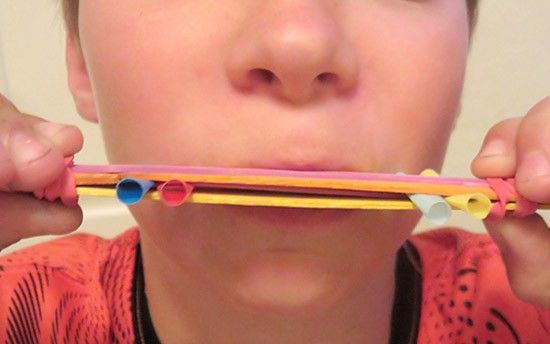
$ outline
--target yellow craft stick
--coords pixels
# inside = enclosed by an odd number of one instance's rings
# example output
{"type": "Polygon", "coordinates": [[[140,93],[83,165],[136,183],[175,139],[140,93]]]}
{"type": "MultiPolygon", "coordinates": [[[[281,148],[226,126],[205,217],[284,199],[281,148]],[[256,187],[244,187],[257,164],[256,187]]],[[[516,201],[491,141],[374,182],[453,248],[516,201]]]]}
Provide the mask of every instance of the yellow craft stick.
{"type": "MultiPolygon", "coordinates": [[[[417,208],[410,201],[406,200],[392,200],[366,199],[347,197],[299,195],[295,194],[280,194],[256,192],[252,193],[222,192],[221,191],[209,192],[193,191],[186,202],[190,203],[209,204],[216,204],[256,206],[293,207],[323,209],[321,208],[344,209],[412,210],[417,208]]],[[[111,197],[116,198],[116,189],[95,187],[77,187],[77,194],[84,196],[88,196],[111,197]]],[[[160,200],[158,191],[150,191],[144,195],[143,199],[160,200]]]]}
{"type": "MultiPolygon", "coordinates": [[[[253,206],[269,206],[284,207],[345,209],[401,210],[409,210],[418,209],[410,200],[370,199],[353,197],[337,196],[304,195],[290,194],[282,194],[256,192],[251,193],[230,191],[225,192],[221,191],[211,192],[194,191],[186,201],[190,203],[209,204],[219,204],[253,206]]],[[[116,197],[116,189],[112,188],[90,187],[83,187],[77,187],[77,194],[84,196],[116,197]]],[[[151,191],[145,194],[144,198],[152,200],[160,200],[158,191],[151,191]]],[[[482,212],[475,205],[468,213],[473,214],[479,219],[482,212]]],[[[458,202],[449,202],[453,209],[458,209],[463,210],[464,207],[458,202]]],[[[513,210],[517,207],[515,203],[509,203],[505,206],[507,210],[513,210]]],[[[550,209],[550,206],[546,205],[541,207],[543,209],[550,209]]]]}

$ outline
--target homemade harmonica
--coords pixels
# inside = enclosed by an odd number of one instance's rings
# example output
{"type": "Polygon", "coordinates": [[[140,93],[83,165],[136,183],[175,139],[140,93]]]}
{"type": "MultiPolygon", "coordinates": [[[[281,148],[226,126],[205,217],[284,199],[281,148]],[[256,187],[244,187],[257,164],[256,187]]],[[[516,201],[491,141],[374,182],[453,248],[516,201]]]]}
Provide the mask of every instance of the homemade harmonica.
{"type": "MultiPolygon", "coordinates": [[[[80,195],[115,197],[127,205],[135,204],[143,199],[160,200],[170,206],[192,203],[309,208],[399,210],[419,209],[434,222],[442,223],[449,217],[451,209],[460,209],[479,219],[485,218],[491,213],[501,213],[508,211],[532,212],[537,209],[550,209],[550,205],[530,202],[521,197],[515,190],[512,179],[483,180],[470,178],[443,178],[436,175],[413,175],[355,172],[274,170],[264,169],[138,165],[74,165],[70,162],[67,166],[65,181],[57,183],[57,187],[64,190],[66,199],[71,189],[75,196],[80,195]]],[[[61,194],[57,195],[50,190],[49,198],[63,198],[61,194]]],[[[49,193],[45,190],[34,194],[40,198],[49,193]]]]}

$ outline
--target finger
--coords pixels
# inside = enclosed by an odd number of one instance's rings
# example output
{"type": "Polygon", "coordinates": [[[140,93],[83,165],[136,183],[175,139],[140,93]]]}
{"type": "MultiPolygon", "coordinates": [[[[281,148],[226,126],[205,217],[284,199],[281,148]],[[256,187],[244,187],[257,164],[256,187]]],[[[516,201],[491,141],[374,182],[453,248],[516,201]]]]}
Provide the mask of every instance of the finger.
{"type": "Polygon", "coordinates": [[[39,201],[31,196],[22,194],[0,193],[0,209],[2,209],[2,215],[0,218],[0,250],[24,238],[42,235],[55,234],[55,235],[66,234],[75,230],[79,227],[82,222],[82,212],[80,207],[67,207],[58,202],[39,201]]]}
{"type": "Polygon", "coordinates": [[[9,156],[9,153],[2,143],[0,141],[0,186],[8,184],[13,178],[15,173],[15,169],[13,164],[9,156]]]}
{"type": "Polygon", "coordinates": [[[25,120],[34,124],[30,126],[20,120],[7,123],[1,128],[0,143],[1,149],[8,154],[8,160],[0,165],[0,190],[7,191],[32,191],[45,187],[55,181],[64,167],[64,156],[73,155],[81,149],[83,140],[80,130],[73,126],[67,126],[34,119],[28,115],[25,120]]]}
{"type": "Polygon", "coordinates": [[[32,115],[18,112],[12,104],[8,110],[0,111],[0,134],[2,135],[4,144],[6,144],[6,140],[9,132],[14,130],[25,129],[32,130],[39,135],[45,140],[48,140],[53,148],[58,150],[65,156],[70,156],[75,154],[81,150],[83,145],[83,136],[80,130],[77,126],[50,122],[38,117],[32,115]]]}
{"type": "Polygon", "coordinates": [[[519,193],[530,200],[542,203],[550,202],[550,96],[539,103],[529,111],[522,121],[518,129],[517,140],[517,165],[516,183],[519,193]]]}
{"type": "Polygon", "coordinates": [[[7,186],[9,190],[26,191],[33,191],[44,187],[55,181],[59,176],[64,167],[64,157],[62,153],[54,148],[50,142],[36,134],[31,130],[24,128],[18,128],[10,131],[5,140],[7,149],[10,159],[13,164],[15,172],[13,177],[7,186]]]}
{"type": "Polygon", "coordinates": [[[511,287],[515,294],[526,302],[543,305],[550,306],[550,270],[547,265],[550,260],[550,230],[540,215],[534,214],[524,218],[518,218],[508,217],[500,221],[484,220],[485,226],[499,248],[501,252],[511,287]]]}
{"type": "Polygon", "coordinates": [[[16,108],[12,102],[1,93],[0,94],[0,111],[8,111],[5,109],[9,109],[11,111],[16,110],[16,108]]]}
{"type": "Polygon", "coordinates": [[[76,126],[59,124],[46,121],[39,117],[20,112],[12,102],[0,93],[0,134],[4,134],[3,142],[6,146],[6,133],[14,129],[18,129],[31,128],[51,142],[53,147],[59,150],[65,156],[73,155],[82,149],[83,141],[83,137],[81,132],[76,126]]]}
{"type": "Polygon", "coordinates": [[[515,175],[516,169],[516,137],[522,118],[519,117],[507,119],[496,124],[490,129],[485,138],[479,153],[472,162],[471,166],[471,170],[474,175],[480,178],[495,177],[511,177],[515,175]]]}
{"type": "Polygon", "coordinates": [[[64,157],[73,155],[81,149],[83,144],[83,136],[77,127],[48,122],[38,117],[22,113],[6,98],[0,94],[0,191],[34,191],[48,186],[56,180],[65,166],[64,157]]]}
{"type": "Polygon", "coordinates": [[[76,126],[60,124],[46,121],[39,121],[33,125],[33,129],[49,141],[55,149],[59,150],[63,156],[72,156],[81,150],[83,145],[83,136],[80,130],[76,126]]]}

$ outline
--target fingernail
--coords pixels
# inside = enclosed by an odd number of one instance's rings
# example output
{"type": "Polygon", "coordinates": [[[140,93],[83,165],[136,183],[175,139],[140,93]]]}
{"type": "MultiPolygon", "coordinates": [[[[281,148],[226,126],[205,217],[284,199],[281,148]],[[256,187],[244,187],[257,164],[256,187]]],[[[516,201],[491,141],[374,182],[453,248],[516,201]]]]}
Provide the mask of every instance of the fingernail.
{"type": "Polygon", "coordinates": [[[550,174],[550,162],[548,158],[545,153],[539,150],[535,150],[527,153],[522,159],[520,163],[516,177],[518,181],[527,181],[536,177],[550,174]]]}
{"type": "Polygon", "coordinates": [[[490,142],[486,144],[478,154],[477,158],[483,158],[487,157],[503,155],[507,154],[507,146],[505,142],[502,140],[498,139],[496,140],[490,141],[490,142]]]}
{"type": "Polygon", "coordinates": [[[34,136],[26,130],[19,130],[10,134],[9,141],[9,146],[14,160],[24,163],[30,163],[48,154],[51,149],[52,148],[40,141],[34,136]]]}
{"type": "Polygon", "coordinates": [[[65,125],[51,122],[43,121],[33,125],[34,129],[42,135],[48,138],[52,138],[61,131],[68,127],[65,125]]]}

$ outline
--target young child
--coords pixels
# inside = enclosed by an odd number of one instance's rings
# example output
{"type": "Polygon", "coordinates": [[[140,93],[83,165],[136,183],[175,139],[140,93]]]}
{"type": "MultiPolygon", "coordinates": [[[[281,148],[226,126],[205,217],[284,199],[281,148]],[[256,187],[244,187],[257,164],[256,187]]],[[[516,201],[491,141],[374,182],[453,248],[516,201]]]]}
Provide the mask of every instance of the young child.
{"type": "MultiPolygon", "coordinates": [[[[0,342],[5,343],[444,343],[548,343],[550,335],[550,230],[538,214],[485,222],[490,236],[448,228],[410,236],[419,216],[416,212],[316,210],[188,204],[173,209],[151,200],[130,207],[139,225],[112,240],[77,233],[0,257],[0,342]]],[[[418,173],[426,167],[440,169],[451,130],[458,114],[466,61],[477,1],[334,1],[312,0],[274,1],[236,0],[231,1],[63,0],[68,25],[67,50],[68,83],[80,115],[101,125],[110,163],[250,167],[280,169],[418,173]]],[[[20,112],[3,97],[0,103],[0,204],[1,214],[0,249],[32,235],[69,233],[80,225],[81,209],[35,199],[28,193],[55,182],[63,170],[63,157],[77,153],[83,144],[78,128],[47,122],[20,112]]],[[[492,128],[471,168],[478,177],[516,177],[518,191],[530,201],[550,202],[550,98],[536,105],[526,116],[503,121],[492,128]]]]}

